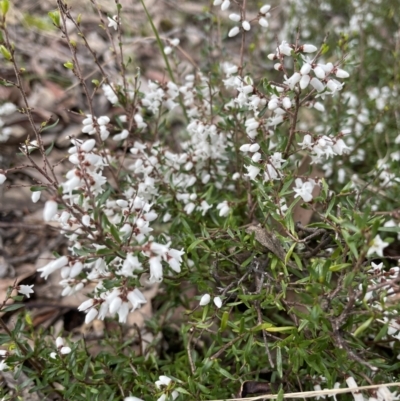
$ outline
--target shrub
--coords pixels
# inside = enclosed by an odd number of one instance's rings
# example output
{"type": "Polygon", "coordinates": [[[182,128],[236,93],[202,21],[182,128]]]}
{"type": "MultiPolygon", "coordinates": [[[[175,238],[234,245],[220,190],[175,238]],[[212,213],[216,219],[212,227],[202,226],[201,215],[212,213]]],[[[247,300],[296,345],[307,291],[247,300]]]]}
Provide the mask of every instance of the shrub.
{"type": "MultiPolygon", "coordinates": [[[[28,313],[22,313],[12,330],[1,317],[1,370],[28,377],[14,392],[4,393],[4,400],[22,396],[25,387],[46,397],[80,400],[194,399],[215,400],[270,392],[282,399],[285,393],[325,388],[336,389],[371,383],[374,389],[347,397],[391,400],[395,396],[382,384],[395,382],[399,373],[398,268],[398,152],[393,146],[399,142],[396,104],[398,73],[398,36],[391,38],[394,3],[381,4],[344,1],[339,14],[336,2],[325,2],[317,9],[314,2],[290,2],[290,8],[216,0],[197,19],[211,39],[218,25],[225,48],[210,40],[199,60],[200,68],[190,67],[179,56],[189,59],[177,38],[161,36],[144,1],[140,1],[168,76],[162,82],[144,80],[139,65],[127,57],[124,9],[117,0],[114,15],[106,15],[95,1],[90,1],[107,36],[120,73],[113,75],[105,68],[85,32],[85,18],[62,0],[47,14],[71,53],[64,65],[67,79],[78,82],[86,99],[86,109],[78,111],[82,121],[82,135],[70,138],[69,154],[56,162],[51,159],[52,146],[44,146],[44,131],[57,125],[52,119],[37,126],[24,89],[22,61],[7,23],[9,2],[2,0],[1,45],[2,62],[14,69],[15,79],[2,79],[3,85],[12,85],[22,93],[23,105],[2,104],[1,116],[20,110],[31,123],[32,134],[18,147],[27,162],[0,171],[0,181],[4,186],[15,171],[34,168],[42,178],[31,186],[33,203],[44,197],[43,221],[54,223],[69,242],[68,254],[58,255],[38,270],[43,278],[61,270],[62,296],[93,288],[79,308],[89,326],[96,318],[110,323],[97,343],[102,349],[94,355],[86,338],[73,341],[66,333],[35,333],[28,313]],[[128,323],[130,314],[151,302],[155,311],[142,327],[128,323]],[[103,115],[96,115],[95,100],[105,96],[113,108],[103,115]],[[97,74],[89,83],[82,57],[89,58],[97,74]],[[333,34],[322,38],[322,17],[332,26],[333,34]],[[149,285],[158,291],[153,301],[144,296],[149,285]],[[283,27],[279,33],[272,28],[281,18],[283,27]],[[387,30],[376,30],[388,20],[387,30]],[[40,163],[32,155],[41,154],[40,163]]],[[[31,285],[15,285],[6,296],[19,302],[34,291],[31,285]]],[[[24,305],[3,303],[3,313],[24,305]]],[[[7,129],[3,129],[1,139],[8,140],[7,129]]]]}

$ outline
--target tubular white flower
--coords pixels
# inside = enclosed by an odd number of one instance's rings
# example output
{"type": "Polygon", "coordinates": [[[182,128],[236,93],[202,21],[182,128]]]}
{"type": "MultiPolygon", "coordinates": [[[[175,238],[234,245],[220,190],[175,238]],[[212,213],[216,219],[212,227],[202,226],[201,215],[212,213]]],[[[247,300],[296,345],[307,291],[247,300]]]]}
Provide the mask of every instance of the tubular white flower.
{"type": "Polygon", "coordinates": [[[251,165],[247,166],[247,164],[245,167],[248,171],[248,173],[244,175],[247,176],[252,180],[256,180],[255,179],[259,173],[261,169],[258,167],[251,165]]]}
{"type": "Polygon", "coordinates": [[[161,258],[158,256],[156,257],[151,257],[149,260],[150,269],[150,273],[149,282],[153,283],[157,282],[161,282],[163,278],[163,271],[161,262],[161,258]]]}
{"type": "Polygon", "coordinates": [[[123,302],[117,312],[118,314],[119,319],[119,323],[126,323],[127,317],[129,313],[129,305],[127,302],[123,302]]]}
{"type": "Polygon", "coordinates": [[[336,77],[341,78],[347,78],[351,75],[349,73],[342,69],[338,68],[337,68],[335,72],[336,77]]]}
{"type": "Polygon", "coordinates": [[[59,269],[60,269],[68,264],[68,259],[66,256],[62,256],[62,257],[53,261],[49,263],[43,267],[37,270],[38,272],[42,272],[41,277],[47,278],[50,274],[59,269]]]}
{"type": "Polygon", "coordinates": [[[120,308],[122,304],[122,299],[118,296],[111,301],[109,308],[109,312],[112,314],[115,314],[120,308]]]}
{"type": "Polygon", "coordinates": [[[81,150],[85,152],[89,152],[94,148],[96,143],[95,139],[88,139],[90,140],[86,140],[80,147],[81,150]]]}
{"type": "Polygon", "coordinates": [[[319,92],[323,91],[325,88],[325,87],[322,82],[318,79],[314,77],[313,77],[310,82],[311,86],[319,92]]]}
{"type": "Polygon", "coordinates": [[[305,63],[305,65],[304,63],[300,70],[300,74],[303,75],[308,75],[312,68],[310,64],[309,63],[305,63]]]}
{"type": "Polygon", "coordinates": [[[134,311],[136,309],[140,308],[143,304],[147,303],[147,301],[144,296],[139,289],[133,289],[135,290],[131,291],[127,294],[127,298],[130,302],[132,305],[132,310],[130,311],[134,311]]]}
{"type": "Polygon", "coordinates": [[[85,324],[88,324],[94,320],[98,314],[98,310],[95,308],[91,308],[87,313],[85,317],[85,324]]]}
{"type": "Polygon", "coordinates": [[[316,66],[313,70],[317,78],[322,79],[324,79],[326,75],[324,70],[320,66],[316,66]]]}
{"type": "Polygon", "coordinates": [[[301,78],[300,82],[299,83],[301,89],[305,89],[309,85],[311,78],[309,75],[303,75],[301,78]]]}
{"type": "Polygon", "coordinates": [[[295,85],[301,80],[301,76],[300,73],[296,72],[292,75],[292,76],[284,81],[285,84],[287,85],[293,90],[295,85]]]}
{"type": "Polygon", "coordinates": [[[2,174],[0,174],[0,185],[2,185],[5,181],[7,179],[6,175],[2,174]]]}
{"type": "Polygon", "coordinates": [[[44,221],[48,222],[49,221],[56,215],[58,208],[58,204],[53,200],[47,200],[45,204],[43,214],[44,221]]]}

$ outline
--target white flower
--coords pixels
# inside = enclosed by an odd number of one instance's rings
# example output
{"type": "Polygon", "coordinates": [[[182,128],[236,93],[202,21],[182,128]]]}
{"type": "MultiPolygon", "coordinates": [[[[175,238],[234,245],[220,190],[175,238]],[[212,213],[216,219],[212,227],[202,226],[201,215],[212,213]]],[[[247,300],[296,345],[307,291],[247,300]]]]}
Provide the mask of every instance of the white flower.
{"type": "Polygon", "coordinates": [[[321,67],[317,65],[313,70],[317,78],[322,79],[324,79],[326,75],[325,72],[321,67]]]}
{"type": "Polygon", "coordinates": [[[6,175],[2,174],[0,174],[0,185],[2,185],[5,181],[7,179],[6,175]]]}
{"type": "Polygon", "coordinates": [[[208,304],[209,303],[211,298],[209,294],[204,294],[200,300],[200,306],[204,306],[208,304]]]}
{"type": "Polygon", "coordinates": [[[49,263],[43,267],[37,270],[38,272],[42,272],[41,277],[47,278],[50,274],[59,269],[60,269],[68,264],[68,260],[67,256],[62,256],[62,257],[55,260],[49,263]]]}
{"type": "Polygon", "coordinates": [[[132,312],[136,309],[140,308],[142,304],[148,303],[144,296],[140,290],[136,288],[132,291],[130,291],[127,295],[128,300],[129,300],[132,305],[132,307],[131,312],[132,312]]]}
{"type": "Polygon", "coordinates": [[[9,368],[5,361],[3,360],[1,360],[0,363],[0,371],[4,371],[9,368]]]}
{"type": "Polygon", "coordinates": [[[161,257],[159,256],[154,256],[149,259],[150,271],[149,283],[161,282],[163,278],[163,273],[161,261],[161,257]]]}
{"type": "Polygon", "coordinates": [[[28,298],[30,298],[30,294],[34,293],[35,292],[31,289],[35,286],[33,285],[19,285],[18,287],[18,291],[19,293],[24,295],[28,298]]]}
{"type": "Polygon", "coordinates": [[[230,209],[229,205],[227,201],[222,201],[224,202],[219,203],[216,208],[219,210],[219,215],[220,217],[224,217],[229,215],[230,209]]]}
{"type": "Polygon", "coordinates": [[[300,73],[296,72],[292,75],[292,76],[284,81],[285,84],[287,85],[293,90],[295,85],[301,80],[301,76],[300,73]]]}
{"type": "Polygon", "coordinates": [[[161,375],[160,377],[159,375],[159,380],[156,381],[155,384],[157,388],[161,388],[161,386],[168,386],[172,380],[172,379],[167,376],[163,375],[161,375]]]}
{"type": "Polygon", "coordinates": [[[98,314],[98,310],[95,308],[91,308],[87,313],[85,317],[85,324],[88,324],[95,319],[98,314]]]}
{"type": "Polygon", "coordinates": [[[336,77],[341,78],[347,78],[351,75],[349,73],[344,70],[337,68],[335,71],[335,73],[336,77]]]}
{"type": "Polygon", "coordinates": [[[300,80],[299,84],[301,89],[305,89],[309,85],[311,78],[309,75],[303,75],[300,80]]]}
{"type": "Polygon", "coordinates": [[[279,53],[287,56],[291,56],[292,49],[286,41],[282,41],[281,45],[278,46],[278,50],[277,52],[279,55],[279,53]]]}
{"type": "Polygon", "coordinates": [[[222,301],[220,297],[214,297],[213,301],[217,308],[221,308],[222,306],[222,301]]]}
{"type": "Polygon", "coordinates": [[[303,200],[305,202],[310,202],[313,198],[312,193],[314,186],[310,181],[303,182],[300,177],[295,180],[296,185],[293,189],[296,194],[295,193],[295,198],[300,196],[303,200]]]}
{"type": "Polygon", "coordinates": [[[351,377],[346,378],[346,382],[349,388],[358,388],[358,386],[354,378],[350,376],[351,377]]]}
{"type": "Polygon", "coordinates": [[[325,88],[324,84],[318,79],[314,77],[313,77],[310,82],[311,86],[319,92],[323,91],[325,88]]]}
{"type": "Polygon", "coordinates": [[[306,134],[303,139],[303,142],[298,143],[299,147],[300,145],[302,149],[309,149],[311,150],[313,146],[313,143],[311,135],[307,134],[306,134]]]}
{"type": "Polygon", "coordinates": [[[381,239],[380,235],[378,235],[369,243],[370,248],[368,249],[367,256],[369,256],[372,254],[376,253],[378,256],[383,257],[383,249],[387,247],[390,244],[386,242],[385,242],[381,239]]]}
{"type": "Polygon", "coordinates": [[[128,396],[130,397],[126,397],[125,396],[124,401],[143,401],[143,400],[137,397],[133,396],[128,396]]]}
{"type": "Polygon", "coordinates": [[[58,204],[53,200],[47,200],[45,204],[43,213],[43,217],[46,222],[50,221],[56,215],[58,208],[58,204]]]}
{"type": "Polygon", "coordinates": [[[233,28],[229,31],[228,36],[229,37],[233,37],[237,35],[240,31],[240,28],[237,26],[233,28]]]}
{"type": "Polygon", "coordinates": [[[245,167],[248,171],[248,173],[244,175],[247,176],[252,180],[256,180],[255,179],[259,173],[261,169],[258,167],[251,165],[247,166],[247,164],[245,167]]]}
{"type": "Polygon", "coordinates": [[[115,14],[112,18],[108,17],[108,21],[109,21],[108,27],[111,27],[115,29],[116,31],[118,27],[118,16],[116,15],[115,14]]]}
{"type": "Polygon", "coordinates": [[[112,300],[109,307],[109,312],[112,314],[114,314],[119,311],[120,308],[122,304],[122,299],[118,296],[113,299],[112,300]]]}
{"type": "Polygon", "coordinates": [[[399,395],[397,395],[397,392],[392,393],[386,386],[382,386],[378,388],[377,395],[378,401],[390,401],[397,400],[399,399],[399,395]]]}

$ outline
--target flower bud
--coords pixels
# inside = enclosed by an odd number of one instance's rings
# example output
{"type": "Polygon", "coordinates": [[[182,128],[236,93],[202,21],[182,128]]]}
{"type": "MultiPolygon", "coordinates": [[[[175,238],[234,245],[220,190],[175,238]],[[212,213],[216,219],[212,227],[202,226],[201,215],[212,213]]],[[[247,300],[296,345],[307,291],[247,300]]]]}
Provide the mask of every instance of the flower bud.
{"type": "Polygon", "coordinates": [[[240,31],[239,26],[238,28],[237,26],[233,28],[229,31],[228,36],[229,37],[233,37],[237,35],[240,31]]]}
{"type": "Polygon", "coordinates": [[[251,26],[249,22],[247,21],[243,21],[242,24],[242,26],[245,31],[249,31],[251,28],[251,26]]]}
{"type": "Polygon", "coordinates": [[[211,298],[209,294],[204,294],[206,295],[203,295],[200,301],[200,306],[204,306],[208,304],[209,303],[211,298]]]}
{"type": "Polygon", "coordinates": [[[241,20],[241,16],[238,14],[233,13],[229,15],[229,19],[233,21],[237,22],[241,20]]]}

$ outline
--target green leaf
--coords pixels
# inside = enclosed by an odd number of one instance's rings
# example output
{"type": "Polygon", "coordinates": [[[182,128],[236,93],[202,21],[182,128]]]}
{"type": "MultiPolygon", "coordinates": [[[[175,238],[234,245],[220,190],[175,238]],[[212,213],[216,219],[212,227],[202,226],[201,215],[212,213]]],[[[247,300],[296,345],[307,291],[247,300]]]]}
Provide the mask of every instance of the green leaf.
{"type": "Polygon", "coordinates": [[[74,63],[70,61],[67,62],[63,64],[65,68],[70,69],[70,70],[74,69],[74,63]]]}
{"type": "Polygon", "coordinates": [[[42,132],[43,132],[49,129],[53,128],[57,126],[59,122],[59,119],[57,119],[53,124],[49,125],[47,125],[46,121],[43,126],[42,124],[41,131],[42,132]]]}
{"type": "Polygon", "coordinates": [[[6,60],[11,61],[12,57],[11,53],[9,51],[4,45],[0,45],[0,52],[6,60]]]}
{"type": "Polygon", "coordinates": [[[374,319],[375,318],[371,317],[364,322],[357,328],[353,334],[356,338],[357,337],[363,332],[370,326],[374,319]]]}
{"type": "Polygon", "coordinates": [[[198,239],[196,240],[188,247],[186,252],[189,253],[201,243],[204,243],[204,240],[202,239],[198,239]]]}
{"type": "Polygon", "coordinates": [[[219,372],[220,373],[224,376],[232,380],[236,381],[238,379],[232,375],[226,370],[219,366],[218,365],[217,369],[219,372]]]}
{"type": "Polygon", "coordinates": [[[277,370],[279,378],[282,379],[283,375],[282,368],[282,361],[281,348],[278,346],[276,349],[276,356],[277,370]]]}
{"type": "Polygon", "coordinates": [[[224,331],[226,329],[230,313],[227,311],[225,311],[222,316],[220,326],[220,331],[224,331]]]}
{"type": "Polygon", "coordinates": [[[350,263],[340,263],[342,264],[338,264],[330,266],[329,269],[330,271],[335,272],[342,270],[353,265],[350,263]]]}
{"type": "Polygon", "coordinates": [[[7,306],[3,309],[2,308],[1,312],[7,312],[14,311],[20,309],[24,307],[24,304],[14,304],[7,306]]]}
{"type": "Polygon", "coordinates": [[[46,149],[45,154],[48,156],[51,152],[54,146],[55,142],[54,141],[50,144],[49,148],[46,149]]]}
{"type": "Polygon", "coordinates": [[[49,16],[53,23],[56,27],[60,28],[60,15],[58,10],[56,10],[48,12],[48,16],[49,16]]]}
{"type": "Polygon", "coordinates": [[[110,224],[109,228],[110,230],[110,232],[114,239],[120,244],[122,243],[122,241],[119,235],[119,233],[115,225],[114,224],[110,224]]]}
{"type": "Polygon", "coordinates": [[[285,257],[285,265],[287,265],[295,248],[297,244],[295,241],[291,246],[288,252],[285,257]]]}
{"type": "Polygon", "coordinates": [[[284,391],[282,387],[282,385],[281,385],[277,395],[276,401],[283,401],[284,399],[284,391]]]}

